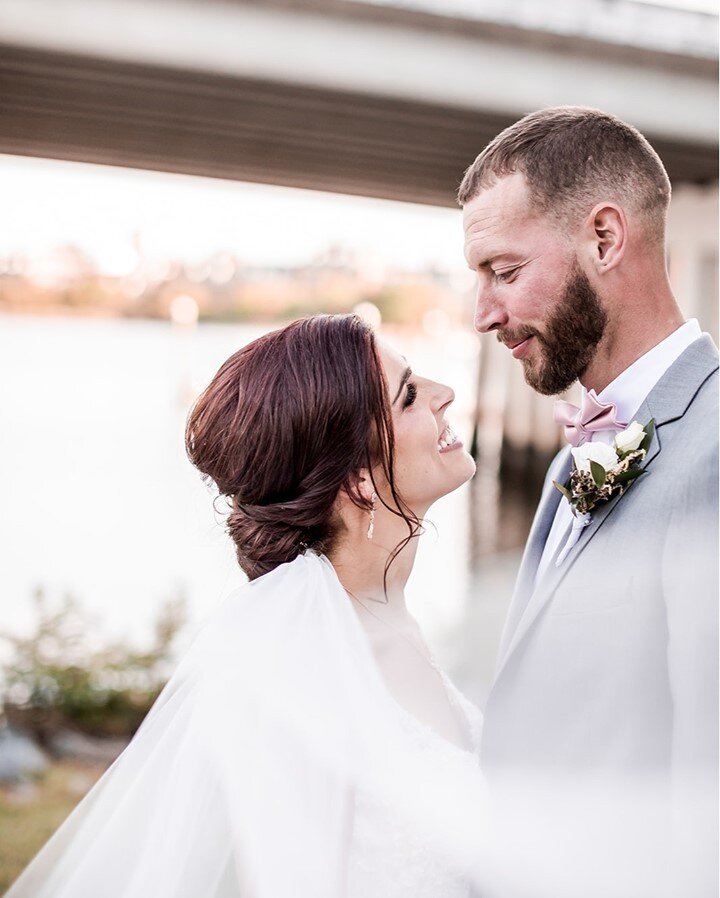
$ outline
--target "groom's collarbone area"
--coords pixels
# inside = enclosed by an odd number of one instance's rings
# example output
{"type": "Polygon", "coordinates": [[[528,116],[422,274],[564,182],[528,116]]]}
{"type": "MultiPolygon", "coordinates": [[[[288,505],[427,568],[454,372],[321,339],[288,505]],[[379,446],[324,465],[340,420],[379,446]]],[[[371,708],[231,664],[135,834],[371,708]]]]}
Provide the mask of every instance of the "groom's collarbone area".
{"type": "Polygon", "coordinates": [[[699,446],[692,460],[688,460],[683,430],[690,422],[679,419],[659,428],[661,450],[652,460],[645,474],[632,484],[622,496],[613,500],[616,504],[574,558],[550,599],[545,610],[549,617],[610,612],[627,613],[647,613],[648,608],[663,606],[664,571],[682,564],[691,540],[697,550],[696,563],[708,564],[713,532],[717,532],[717,436],[708,435],[708,439],[699,446]]]}
{"type": "Polygon", "coordinates": [[[670,517],[667,513],[668,502],[672,503],[673,488],[668,489],[664,481],[666,477],[659,453],[645,475],[635,481],[623,495],[612,500],[615,505],[597,509],[591,514],[602,516],[597,529],[580,537],[577,554],[568,556],[567,570],[550,598],[546,611],[549,616],[602,613],[614,610],[627,610],[639,603],[657,601],[661,595],[660,558],[668,543],[668,528],[670,517]]]}

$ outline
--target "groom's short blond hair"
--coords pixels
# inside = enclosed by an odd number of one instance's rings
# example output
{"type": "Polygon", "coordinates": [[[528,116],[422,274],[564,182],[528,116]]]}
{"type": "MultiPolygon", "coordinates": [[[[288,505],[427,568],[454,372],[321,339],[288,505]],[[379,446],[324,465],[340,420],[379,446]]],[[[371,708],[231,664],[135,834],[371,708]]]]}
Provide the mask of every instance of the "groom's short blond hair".
{"type": "Polygon", "coordinates": [[[610,114],[587,107],[562,106],[536,111],[524,117],[497,135],[466,170],[458,191],[458,203],[464,205],[503,176],[519,171],[524,175],[534,203],[541,212],[553,214],[567,226],[576,225],[599,202],[614,201],[640,215],[645,221],[645,236],[663,241],[671,189],[668,175],[657,153],[638,130],[610,114]]]}

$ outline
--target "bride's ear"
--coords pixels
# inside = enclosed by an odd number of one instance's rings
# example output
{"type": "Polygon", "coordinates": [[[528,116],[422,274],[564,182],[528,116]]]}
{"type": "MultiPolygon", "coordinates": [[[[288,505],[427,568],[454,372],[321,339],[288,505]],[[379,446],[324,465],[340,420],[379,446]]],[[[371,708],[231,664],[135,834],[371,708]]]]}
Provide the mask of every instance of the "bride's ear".
{"type": "Polygon", "coordinates": [[[351,486],[347,488],[342,487],[339,491],[335,501],[336,510],[342,514],[343,510],[351,508],[358,510],[358,497],[362,500],[368,503],[372,503],[375,488],[372,482],[368,469],[362,469],[353,479],[351,486]]]}
{"type": "Polygon", "coordinates": [[[375,487],[372,481],[369,470],[365,469],[360,469],[362,470],[358,473],[357,490],[364,500],[371,503],[376,492],[375,487]]]}

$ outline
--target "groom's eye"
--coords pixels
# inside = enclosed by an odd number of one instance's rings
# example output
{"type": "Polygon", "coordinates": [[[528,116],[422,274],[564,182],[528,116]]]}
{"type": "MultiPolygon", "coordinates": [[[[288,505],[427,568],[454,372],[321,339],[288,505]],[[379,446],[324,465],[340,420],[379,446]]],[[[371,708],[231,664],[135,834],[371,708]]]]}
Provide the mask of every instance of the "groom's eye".
{"type": "Polygon", "coordinates": [[[516,267],[499,272],[494,272],[496,280],[502,283],[508,283],[519,269],[516,267]]]}

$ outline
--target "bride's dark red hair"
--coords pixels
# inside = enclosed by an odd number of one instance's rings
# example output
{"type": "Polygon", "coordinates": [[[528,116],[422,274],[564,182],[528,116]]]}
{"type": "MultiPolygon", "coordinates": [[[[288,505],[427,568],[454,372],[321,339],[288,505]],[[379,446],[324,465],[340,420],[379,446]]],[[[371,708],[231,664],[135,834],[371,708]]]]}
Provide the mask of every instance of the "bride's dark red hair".
{"type": "Polygon", "coordinates": [[[239,564],[252,581],[309,548],[325,553],[332,548],[341,524],[334,510],[337,493],[343,488],[357,506],[369,510],[371,506],[357,490],[360,469],[382,470],[398,512],[408,524],[409,536],[391,555],[388,565],[405,543],[420,531],[420,523],[395,490],[393,469],[394,439],[388,388],[372,329],[356,315],[319,315],[299,320],[254,341],[227,359],[191,410],[186,427],[186,450],[191,461],[230,503],[226,527],[235,544],[239,564]]]}

